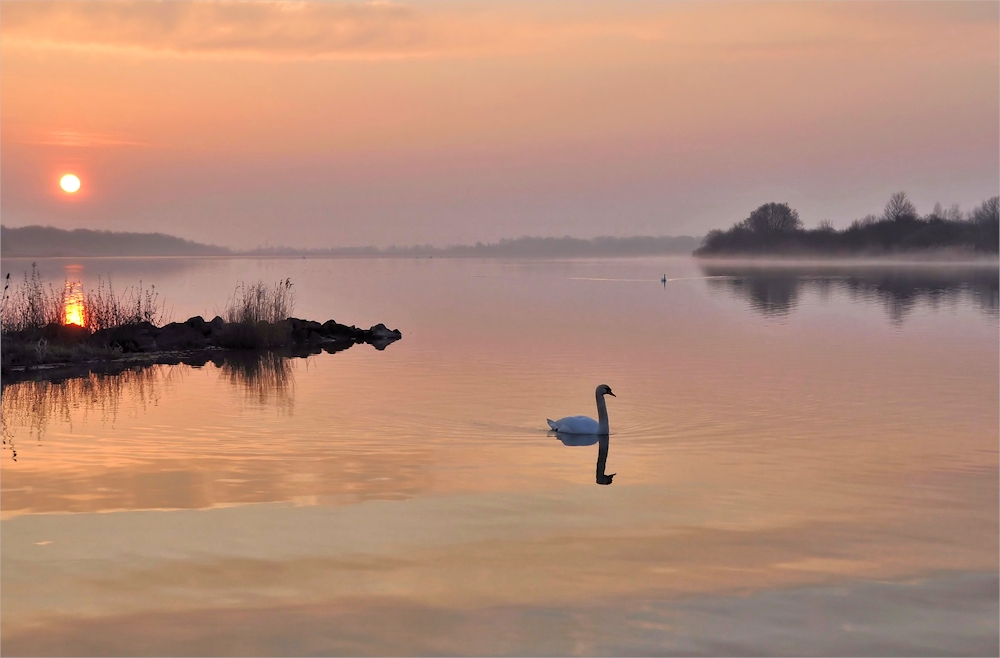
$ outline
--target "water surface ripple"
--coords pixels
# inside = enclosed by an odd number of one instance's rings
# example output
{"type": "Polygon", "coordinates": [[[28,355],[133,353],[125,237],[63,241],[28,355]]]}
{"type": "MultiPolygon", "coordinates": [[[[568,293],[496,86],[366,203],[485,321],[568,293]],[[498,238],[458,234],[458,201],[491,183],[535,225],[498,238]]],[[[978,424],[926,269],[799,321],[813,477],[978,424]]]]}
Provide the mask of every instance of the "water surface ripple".
{"type": "Polygon", "coordinates": [[[3,385],[1,637],[10,655],[601,654],[998,654],[998,275],[995,267],[765,267],[677,258],[561,261],[402,259],[149,261],[41,261],[42,273],[57,279],[68,265],[84,277],[153,282],[179,318],[214,315],[237,281],[293,279],[298,295],[296,315],[366,326],[382,321],[405,336],[381,353],[367,346],[301,359],[253,358],[200,367],[154,365],[117,375],[3,385]],[[572,446],[546,429],[545,418],[595,413],[594,388],[601,382],[613,387],[605,465],[596,441],[572,446]],[[603,469],[616,474],[611,486],[596,486],[603,469]]]}

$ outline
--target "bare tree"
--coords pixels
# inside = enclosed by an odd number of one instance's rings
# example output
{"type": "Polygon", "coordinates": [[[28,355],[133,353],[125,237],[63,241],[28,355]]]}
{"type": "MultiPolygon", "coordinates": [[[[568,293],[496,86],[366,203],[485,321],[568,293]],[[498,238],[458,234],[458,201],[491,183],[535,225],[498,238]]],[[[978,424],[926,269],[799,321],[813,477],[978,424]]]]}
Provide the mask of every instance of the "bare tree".
{"type": "Polygon", "coordinates": [[[883,214],[883,218],[890,221],[895,221],[905,219],[913,219],[917,217],[917,212],[915,207],[906,196],[905,192],[897,192],[892,195],[885,207],[883,214]]]}
{"type": "Polygon", "coordinates": [[[959,204],[952,204],[946,211],[940,202],[936,202],[930,214],[924,219],[933,220],[939,220],[955,222],[964,220],[964,216],[960,208],[959,204]]]}
{"type": "Polygon", "coordinates": [[[753,232],[763,234],[769,234],[802,230],[803,224],[797,212],[786,203],[780,203],[771,202],[763,205],[754,210],[747,219],[743,221],[743,226],[753,232]]]}
{"type": "Polygon", "coordinates": [[[975,223],[980,224],[997,223],[1000,219],[1000,197],[992,197],[984,202],[970,214],[972,219],[975,223]]]}
{"type": "Polygon", "coordinates": [[[961,210],[959,204],[952,204],[946,212],[944,216],[946,220],[951,221],[960,221],[964,218],[961,210]]]}

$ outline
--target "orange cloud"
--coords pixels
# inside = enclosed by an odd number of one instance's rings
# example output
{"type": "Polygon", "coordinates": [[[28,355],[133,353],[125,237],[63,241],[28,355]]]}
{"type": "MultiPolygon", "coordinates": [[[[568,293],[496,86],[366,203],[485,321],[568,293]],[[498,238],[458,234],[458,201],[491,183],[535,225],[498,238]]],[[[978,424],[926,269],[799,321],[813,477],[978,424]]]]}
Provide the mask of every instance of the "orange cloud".
{"type": "Polygon", "coordinates": [[[253,58],[390,58],[423,56],[445,52],[475,49],[483,41],[476,27],[452,33],[427,14],[402,5],[386,2],[338,4],[332,3],[253,1],[247,2],[57,2],[42,4],[15,2],[3,7],[3,35],[6,45],[40,48],[58,48],[151,55],[253,58]]]}
{"type": "Polygon", "coordinates": [[[49,146],[74,147],[140,146],[150,146],[145,142],[132,140],[125,137],[108,134],[89,133],[74,131],[55,131],[37,137],[24,140],[20,143],[49,146]]]}
{"type": "Polygon", "coordinates": [[[542,3],[529,5],[480,3],[444,7],[390,2],[338,3],[259,0],[211,2],[151,2],[131,0],[120,2],[25,2],[4,2],[2,32],[5,47],[52,48],[156,56],[298,59],[375,59],[449,56],[546,50],[596,38],[660,43],[672,48],[706,50],[717,54],[766,55],[895,47],[905,43],[926,48],[928,31],[935,32],[942,42],[950,42],[948,25],[962,24],[966,37],[971,24],[988,33],[996,33],[996,6],[989,3],[921,3],[926,6],[823,3],[793,4],[781,3],[643,4],[639,5],[542,3]]]}

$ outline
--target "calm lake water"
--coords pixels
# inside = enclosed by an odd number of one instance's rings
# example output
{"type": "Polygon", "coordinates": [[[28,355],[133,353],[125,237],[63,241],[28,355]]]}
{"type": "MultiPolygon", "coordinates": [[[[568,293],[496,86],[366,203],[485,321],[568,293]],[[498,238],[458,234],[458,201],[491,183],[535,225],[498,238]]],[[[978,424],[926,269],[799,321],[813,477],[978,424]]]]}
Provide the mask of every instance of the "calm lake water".
{"type": "MultiPolygon", "coordinates": [[[[998,624],[998,275],[996,267],[752,267],[660,258],[586,261],[402,260],[45,260],[39,268],[58,283],[68,271],[89,286],[109,273],[117,286],[154,283],[175,319],[219,313],[238,281],[293,279],[298,317],[401,329],[404,338],[381,351],[365,345],[301,360],[235,359],[218,366],[157,366],[116,376],[10,384],[3,389],[1,637],[5,654],[253,655],[320,654],[819,654],[998,654],[998,624]],[[594,388],[602,382],[613,387],[606,472],[616,474],[611,486],[596,485],[598,444],[568,446],[546,430],[545,418],[595,413],[594,388]]],[[[17,274],[31,264],[7,258],[2,267],[17,274]]]]}

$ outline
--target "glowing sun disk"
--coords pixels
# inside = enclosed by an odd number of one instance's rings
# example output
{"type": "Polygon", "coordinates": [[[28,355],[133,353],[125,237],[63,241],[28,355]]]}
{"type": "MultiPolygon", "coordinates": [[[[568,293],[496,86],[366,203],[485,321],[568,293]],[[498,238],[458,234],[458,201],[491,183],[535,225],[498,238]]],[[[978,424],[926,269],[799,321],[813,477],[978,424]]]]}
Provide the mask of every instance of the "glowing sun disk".
{"type": "Polygon", "coordinates": [[[66,192],[71,194],[76,192],[80,189],[81,183],[80,178],[73,174],[64,174],[60,180],[60,187],[66,192]]]}

